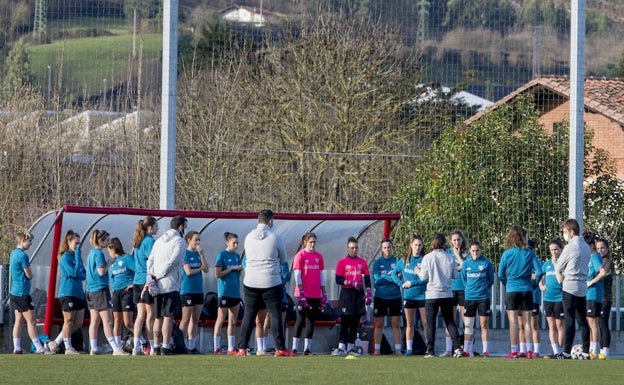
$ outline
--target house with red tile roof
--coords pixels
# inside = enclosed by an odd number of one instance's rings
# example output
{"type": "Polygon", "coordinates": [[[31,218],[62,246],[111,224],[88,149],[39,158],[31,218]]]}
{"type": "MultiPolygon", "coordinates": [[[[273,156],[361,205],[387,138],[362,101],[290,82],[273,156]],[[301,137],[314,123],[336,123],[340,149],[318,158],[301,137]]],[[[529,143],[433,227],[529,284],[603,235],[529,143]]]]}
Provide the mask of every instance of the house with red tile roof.
{"type": "MultiPolygon", "coordinates": [[[[612,78],[586,78],[584,86],[584,119],[586,128],[594,131],[593,144],[596,148],[605,149],[616,163],[618,179],[624,179],[624,79],[612,78]]],[[[479,119],[488,111],[509,103],[513,103],[520,95],[533,95],[537,107],[541,114],[539,121],[547,132],[552,132],[554,127],[565,120],[569,120],[570,102],[570,78],[561,76],[543,76],[529,82],[498,101],[487,109],[476,114],[465,121],[466,126],[479,119]]]]}

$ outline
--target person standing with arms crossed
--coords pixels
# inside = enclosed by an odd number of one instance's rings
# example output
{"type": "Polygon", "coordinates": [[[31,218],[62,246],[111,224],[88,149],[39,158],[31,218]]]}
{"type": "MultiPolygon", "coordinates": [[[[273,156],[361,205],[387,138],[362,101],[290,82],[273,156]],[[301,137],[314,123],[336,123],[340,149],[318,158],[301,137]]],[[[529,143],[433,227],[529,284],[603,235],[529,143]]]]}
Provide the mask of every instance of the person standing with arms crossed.
{"type": "Polygon", "coordinates": [[[392,275],[392,279],[403,288],[403,305],[406,323],[405,330],[406,347],[405,356],[413,356],[413,346],[417,311],[422,324],[423,330],[424,340],[427,341],[427,330],[425,306],[425,294],[427,281],[422,281],[416,272],[420,266],[424,255],[426,255],[423,239],[420,235],[415,234],[411,237],[408,250],[405,256],[398,260],[392,275]]]}
{"type": "Polygon", "coordinates": [[[154,244],[147,263],[148,268],[147,285],[156,283],[158,291],[155,297],[156,309],[154,327],[154,349],[158,349],[161,355],[174,355],[171,342],[171,335],[175,316],[180,310],[181,305],[179,296],[183,260],[185,255],[186,245],[183,237],[187,224],[187,219],[182,216],[176,216],[171,219],[170,227],[154,244]]]}
{"type": "Polygon", "coordinates": [[[298,355],[285,348],[284,328],[281,313],[281,302],[284,296],[284,290],[280,265],[286,261],[286,250],[282,238],[272,231],[274,223],[274,213],[270,210],[266,209],[259,212],[257,227],[246,236],[244,243],[246,264],[243,287],[245,310],[241,328],[241,335],[237,356],[246,356],[254,322],[262,303],[265,304],[270,317],[271,330],[276,346],[275,357],[298,355]]]}
{"type": "Polygon", "coordinates": [[[578,322],[581,330],[583,350],[583,356],[589,358],[589,344],[590,334],[589,327],[586,317],[587,313],[586,302],[588,269],[591,253],[590,248],[580,235],[580,224],[574,219],[567,219],[562,226],[563,237],[568,243],[564,248],[555,266],[557,281],[562,284],[562,299],[564,314],[564,350],[556,358],[561,359],[569,359],[575,335],[575,323],[578,322]]]}
{"type": "Polygon", "coordinates": [[[21,329],[24,323],[27,323],[28,334],[36,349],[35,353],[40,354],[45,354],[45,350],[38,336],[36,325],[36,318],[32,298],[30,294],[31,288],[31,281],[33,277],[28,256],[25,251],[29,249],[34,238],[30,232],[26,231],[16,233],[17,247],[11,252],[9,260],[11,280],[10,294],[11,306],[14,310],[15,317],[15,321],[13,329],[13,343],[14,347],[13,354],[23,354],[21,343],[21,329]]]}
{"type": "Polygon", "coordinates": [[[186,338],[186,347],[189,354],[201,354],[196,345],[196,339],[199,319],[204,302],[203,277],[202,273],[207,273],[209,270],[201,245],[201,235],[196,231],[189,231],[185,236],[187,247],[183,263],[183,270],[181,286],[182,317],[179,325],[186,338]]]}
{"type": "Polygon", "coordinates": [[[392,278],[392,274],[397,264],[397,260],[393,253],[393,244],[391,239],[386,238],[381,241],[381,256],[376,259],[373,264],[373,273],[375,292],[373,302],[374,312],[374,336],[375,348],[374,355],[379,355],[383,336],[384,326],[384,321],[386,316],[390,317],[394,343],[394,355],[401,355],[401,319],[403,314],[401,288],[392,278]]]}
{"type": "Polygon", "coordinates": [[[544,356],[545,359],[556,359],[558,354],[562,352],[564,336],[563,320],[564,316],[562,301],[562,286],[557,280],[555,270],[555,266],[563,248],[562,242],[558,238],[550,241],[548,247],[551,255],[551,259],[545,261],[542,268],[543,272],[542,278],[539,284],[541,290],[544,294],[543,306],[549,329],[549,338],[553,352],[553,354],[544,356]]]}
{"type": "Polygon", "coordinates": [[[238,245],[238,238],[237,234],[225,232],[224,235],[226,247],[217,254],[215,264],[215,275],[217,281],[218,312],[213,333],[214,354],[221,354],[221,328],[224,321],[227,320],[227,335],[228,355],[234,355],[238,354],[235,348],[236,331],[236,327],[241,299],[240,290],[240,273],[242,270],[242,263],[240,255],[236,252],[238,245]]]}

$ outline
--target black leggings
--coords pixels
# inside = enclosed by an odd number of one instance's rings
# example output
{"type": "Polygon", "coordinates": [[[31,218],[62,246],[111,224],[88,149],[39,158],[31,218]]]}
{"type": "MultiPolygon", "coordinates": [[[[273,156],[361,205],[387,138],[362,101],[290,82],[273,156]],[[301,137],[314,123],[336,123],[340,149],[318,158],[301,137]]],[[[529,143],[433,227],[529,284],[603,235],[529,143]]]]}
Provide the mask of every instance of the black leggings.
{"type": "Polygon", "coordinates": [[[314,331],[314,322],[316,321],[320,308],[320,298],[307,298],[307,301],[310,306],[305,308],[300,308],[297,305],[297,320],[296,318],[294,337],[296,338],[300,338],[305,326],[305,333],[304,337],[310,339],[313,337],[314,331]]]}
{"type": "Polygon", "coordinates": [[[339,342],[347,344],[351,343],[355,343],[357,336],[357,332],[361,316],[362,315],[341,315],[340,318],[341,318],[339,338],[339,342]]]}
{"type": "Polygon", "coordinates": [[[586,306],[586,297],[578,297],[564,291],[562,301],[564,313],[564,352],[569,354],[572,348],[575,336],[576,327],[575,322],[579,324],[582,340],[583,352],[587,353],[589,352],[590,332],[588,322],[586,318],[587,313],[586,306]]]}
{"type": "Polygon", "coordinates": [[[600,332],[600,336],[601,348],[606,348],[610,347],[611,338],[611,334],[609,328],[609,320],[611,311],[612,301],[604,301],[602,307],[602,311],[598,320],[598,324],[600,332]]]}

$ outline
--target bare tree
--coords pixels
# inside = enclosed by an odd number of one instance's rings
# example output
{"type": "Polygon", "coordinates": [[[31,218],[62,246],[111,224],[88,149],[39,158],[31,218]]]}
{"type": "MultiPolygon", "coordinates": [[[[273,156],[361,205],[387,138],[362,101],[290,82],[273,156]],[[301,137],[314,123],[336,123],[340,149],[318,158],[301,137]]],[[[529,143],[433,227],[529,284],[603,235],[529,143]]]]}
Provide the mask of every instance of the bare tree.
{"type": "Polygon", "coordinates": [[[200,201],[190,197],[194,194],[222,201],[215,206],[231,209],[235,207],[253,208],[268,204],[292,211],[375,211],[385,209],[387,198],[401,180],[397,177],[427,145],[420,142],[422,128],[416,115],[406,113],[416,98],[415,84],[419,74],[418,53],[405,49],[398,34],[378,24],[362,20],[321,17],[315,21],[296,26],[288,25],[281,29],[282,39],[265,40],[263,46],[238,49],[230,59],[203,71],[189,73],[183,82],[180,104],[180,144],[185,143],[189,156],[180,168],[181,191],[191,182],[193,191],[184,191],[188,203],[200,201]],[[216,180],[222,180],[222,187],[215,189],[216,180]],[[222,158],[215,158],[211,153],[219,153],[222,158]],[[408,156],[392,157],[398,153],[408,156]]]}

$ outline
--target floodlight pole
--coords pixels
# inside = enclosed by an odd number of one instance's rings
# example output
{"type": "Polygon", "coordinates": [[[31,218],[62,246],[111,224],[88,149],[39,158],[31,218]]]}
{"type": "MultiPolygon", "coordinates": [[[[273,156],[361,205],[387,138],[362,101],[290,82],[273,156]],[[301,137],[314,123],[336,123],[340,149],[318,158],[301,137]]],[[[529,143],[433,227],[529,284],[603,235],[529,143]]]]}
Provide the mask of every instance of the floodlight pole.
{"type": "Polygon", "coordinates": [[[582,232],[583,224],[583,187],[584,165],[584,88],[585,66],[585,20],[586,0],[571,0],[571,36],[570,59],[570,124],[569,147],[569,217],[575,219],[579,222],[582,232]]]}
{"type": "Polygon", "coordinates": [[[178,0],[173,0],[164,0],[163,39],[162,91],[161,98],[161,119],[162,123],[161,132],[160,188],[160,208],[164,210],[173,209],[175,205],[175,175],[176,153],[176,117],[177,87],[178,21],[178,0]]]}

